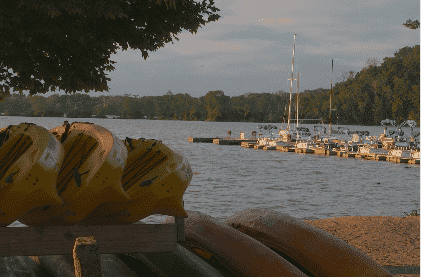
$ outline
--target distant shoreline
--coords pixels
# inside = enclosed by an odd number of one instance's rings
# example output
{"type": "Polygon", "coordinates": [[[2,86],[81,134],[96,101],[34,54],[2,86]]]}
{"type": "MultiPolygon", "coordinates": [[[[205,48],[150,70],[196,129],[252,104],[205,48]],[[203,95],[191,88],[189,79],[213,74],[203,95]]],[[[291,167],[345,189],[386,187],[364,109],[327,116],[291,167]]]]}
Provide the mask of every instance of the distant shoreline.
{"type": "MultiPolygon", "coordinates": [[[[107,118],[91,116],[92,119],[104,119],[109,120],[107,119],[136,120],[142,120],[159,121],[163,120],[172,121],[186,121],[207,122],[230,123],[234,122],[239,123],[248,123],[264,125],[288,124],[283,122],[259,122],[237,121],[220,121],[198,120],[191,120],[169,119],[160,119],[156,117],[152,119],[150,118],[122,118],[117,115],[107,115],[106,114],[107,118]]],[[[338,124],[332,123],[331,126],[359,126],[363,127],[368,126],[380,127],[383,125],[369,125],[347,124],[338,124]]],[[[43,116],[39,116],[11,115],[6,115],[0,114],[0,118],[9,117],[17,117],[40,118],[43,116]]],[[[47,116],[43,118],[63,118],[64,121],[70,118],[77,119],[91,119],[88,117],[79,117],[81,118],[73,117],[53,117],[47,116]]],[[[320,124],[323,125],[330,125],[327,123],[302,123],[298,123],[301,125],[305,124],[306,125],[316,125],[320,124]]],[[[391,128],[398,128],[395,126],[385,126],[391,128]]],[[[290,125],[295,125],[295,123],[290,123],[290,125]]],[[[420,128],[420,126],[417,126],[413,128],[420,128]]],[[[406,126],[403,128],[411,128],[406,126]]]]}

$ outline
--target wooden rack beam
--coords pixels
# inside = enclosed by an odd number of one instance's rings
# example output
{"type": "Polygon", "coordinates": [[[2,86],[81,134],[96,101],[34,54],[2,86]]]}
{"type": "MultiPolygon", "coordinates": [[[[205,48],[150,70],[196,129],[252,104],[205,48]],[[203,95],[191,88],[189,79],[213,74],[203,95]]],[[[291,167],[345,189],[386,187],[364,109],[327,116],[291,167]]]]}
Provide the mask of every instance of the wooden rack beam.
{"type": "Polygon", "coordinates": [[[57,226],[35,227],[0,227],[0,257],[15,256],[37,256],[60,255],[72,255],[76,239],[80,237],[93,237],[98,245],[98,253],[103,254],[131,253],[175,251],[178,241],[185,241],[184,222],[184,218],[175,217],[176,224],[147,224],[115,225],[81,226],[57,226]]]}

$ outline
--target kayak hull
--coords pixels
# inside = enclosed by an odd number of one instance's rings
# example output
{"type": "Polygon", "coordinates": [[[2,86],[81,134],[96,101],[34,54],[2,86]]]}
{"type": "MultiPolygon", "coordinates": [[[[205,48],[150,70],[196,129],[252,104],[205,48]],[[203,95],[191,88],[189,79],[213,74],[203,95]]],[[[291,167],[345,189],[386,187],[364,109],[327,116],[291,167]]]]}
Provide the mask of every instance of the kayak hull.
{"type": "MultiPolygon", "coordinates": [[[[29,226],[49,226],[74,225],[102,203],[110,201],[130,201],[129,197],[124,191],[121,184],[121,178],[127,157],[127,152],[126,148],[116,136],[106,129],[101,126],[93,124],[76,122],[69,127],[63,145],[65,156],[57,178],[56,185],[57,192],[64,203],[62,206],[45,206],[33,209],[20,218],[19,221],[29,226]]],[[[59,126],[49,131],[60,139],[61,137],[57,135],[57,131],[62,131],[67,127],[63,126],[59,126]]]]}
{"type": "MultiPolygon", "coordinates": [[[[209,261],[208,252],[218,260],[216,268],[222,271],[225,276],[227,271],[229,276],[307,276],[283,258],[259,242],[228,226],[209,216],[199,212],[187,211],[189,216],[185,220],[186,241],[181,244],[190,250],[195,251],[195,254],[201,256],[205,261],[209,261]],[[193,250],[198,249],[198,251],[193,250]]],[[[171,223],[174,219],[169,217],[165,223],[171,223]]]]}
{"type": "Polygon", "coordinates": [[[357,276],[378,277],[393,276],[365,254],[348,244],[334,236],[309,224],[282,213],[260,209],[247,209],[225,219],[226,224],[259,241],[276,252],[309,271],[314,276],[357,276]]]}
{"type": "Polygon", "coordinates": [[[103,203],[95,209],[85,218],[78,223],[82,225],[125,224],[131,224],[149,216],[153,214],[161,214],[175,216],[186,217],[187,214],[184,209],[182,197],[192,178],[192,173],[191,168],[186,158],[178,152],[155,140],[132,140],[131,143],[134,149],[129,152],[126,165],[121,182],[125,191],[131,199],[131,202],[124,203],[118,201],[103,203]],[[146,185],[141,185],[148,181],[150,183],[146,185]]]}
{"type": "Polygon", "coordinates": [[[12,223],[27,212],[34,208],[46,205],[58,206],[64,204],[59,196],[55,187],[55,182],[59,172],[58,170],[62,163],[64,158],[64,149],[61,145],[45,128],[29,123],[22,123],[18,125],[11,125],[0,130],[0,137],[2,137],[0,152],[1,167],[0,182],[0,226],[6,226],[12,223]]]}

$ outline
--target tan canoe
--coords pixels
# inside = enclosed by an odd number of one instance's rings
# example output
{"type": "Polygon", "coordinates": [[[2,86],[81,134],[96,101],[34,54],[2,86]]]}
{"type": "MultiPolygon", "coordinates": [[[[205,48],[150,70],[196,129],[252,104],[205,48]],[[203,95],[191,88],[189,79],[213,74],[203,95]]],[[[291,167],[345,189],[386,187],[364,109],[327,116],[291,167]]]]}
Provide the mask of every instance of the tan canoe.
{"type": "MultiPolygon", "coordinates": [[[[185,219],[186,237],[185,243],[180,243],[186,248],[202,258],[220,271],[228,271],[227,275],[248,277],[253,276],[307,276],[283,258],[256,240],[232,228],[227,226],[210,216],[199,212],[188,211],[188,218],[185,219]],[[216,259],[212,262],[213,255],[216,259]]],[[[174,218],[168,218],[166,223],[172,222],[174,218]]]]}
{"type": "Polygon", "coordinates": [[[314,276],[345,276],[386,277],[392,275],[384,269],[377,263],[365,254],[348,244],[334,236],[309,224],[282,213],[260,209],[246,209],[228,218],[225,222],[228,225],[233,227],[245,234],[254,238],[300,267],[304,268],[314,276]]]}

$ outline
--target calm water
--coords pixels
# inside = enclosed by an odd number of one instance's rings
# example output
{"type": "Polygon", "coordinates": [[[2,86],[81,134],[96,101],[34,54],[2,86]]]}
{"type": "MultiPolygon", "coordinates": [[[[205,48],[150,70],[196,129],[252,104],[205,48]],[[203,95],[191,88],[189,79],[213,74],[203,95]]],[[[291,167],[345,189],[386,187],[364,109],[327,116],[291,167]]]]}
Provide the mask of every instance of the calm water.
{"type": "MultiPolygon", "coordinates": [[[[251,137],[251,132],[257,130],[258,123],[250,123],[194,122],[104,119],[67,119],[70,121],[87,121],[101,125],[113,132],[121,139],[128,137],[137,138],[141,137],[161,140],[165,144],[181,151],[188,159],[194,173],[192,181],[184,196],[186,210],[200,211],[217,218],[223,219],[246,208],[270,208],[301,219],[318,219],[347,216],[370,216],[374,215],[393,216],[403,216],[413,210],[419,210],[420,198],[420,165],[395,164],[384,161],[373,161],[322,156],[247,149],[237,146],[222,146],[206,143],[188,143],[187,137],[226,137],[229,129],[232,133],[232,137],[239,137],[240,132],[244,131],[247,137],[251,137]]],[[[31,122],[50,129],[63,123],[64,118],[44,118],[0,117],[0,127],[23,122],[31,122]]],[[[347,126],[351,131],[366,130],[372,135],[378,135],[383,132],[383,127],[347,126]]],[[[167,216],[151,216],[144,220],[149,223],[158,223],[163,221],[167,216]]],[[[12,226],[22,226],[17,221],[12,226]]],[[[300,125],[309,127],[314,125],[300,125]]],[[[279,127],[282,124],[273,124],[279,127]]]]}

